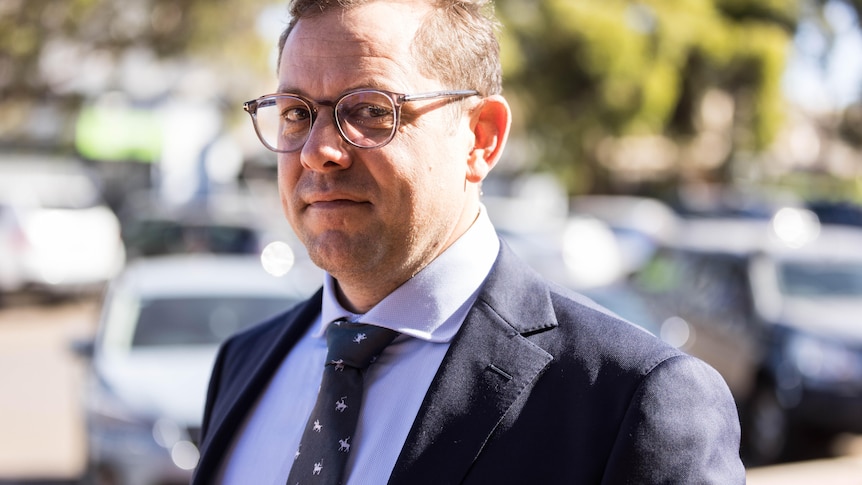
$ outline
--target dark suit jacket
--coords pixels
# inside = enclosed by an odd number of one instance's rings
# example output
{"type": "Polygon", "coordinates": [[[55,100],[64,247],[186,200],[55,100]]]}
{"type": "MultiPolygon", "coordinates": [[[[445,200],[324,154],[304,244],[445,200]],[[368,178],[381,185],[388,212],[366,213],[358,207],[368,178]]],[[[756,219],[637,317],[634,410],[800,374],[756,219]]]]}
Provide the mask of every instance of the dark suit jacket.
{"type": "MultiPolygon", "coordinates": [[[[495,266],[442,363],[426,395],[390,479],[389,484],[495,484],[744,484],[744,469],[739,457],[739,425],[735,405],[722,378],[708,365],[669,346],[645,332],[589,305],[582,297],[546,282],[503,245],[495,266]]],[[[224,343],[214,367],[204,415],[200,461],[193,484],[211,483],[236,433],[286,354],[321,311],[321,292],[286,313],[234,337],[224,343]]]]}

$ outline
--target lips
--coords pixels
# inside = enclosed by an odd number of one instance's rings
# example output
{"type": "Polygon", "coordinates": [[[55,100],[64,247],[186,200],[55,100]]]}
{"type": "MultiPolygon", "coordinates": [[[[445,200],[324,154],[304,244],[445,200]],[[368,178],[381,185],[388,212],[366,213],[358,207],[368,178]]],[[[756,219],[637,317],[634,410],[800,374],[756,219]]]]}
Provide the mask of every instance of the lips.
{"type": "Polygon", "coordinates": [[[307,204],[311,205],[335,203],[362,203],[367,202],[364,198],[354,195],[346,193],[326,192],[312,195],[305,195],[303,198],[307,204]]]}
{"type": "Polygon", "coordinates": [[[305,173],[297,183],[293,191],[293,198],[297,203],[296,207],[306,210],[311,209],[344,209],[372,204],[370,196],[373,192],[370,184],[361,183],[355,177],[345,178],[343,171],[336,174],[329,174],[325,176],[314,173],[305,173]]]}
{"type": "Polygon", "coordinates": [[[356,196],[345,194],[320,194],[318,195],[304,198],[306,209],[324,211],[345,210],[370,205],[369,201],[356,196]]]}
{"type": "Polygon", "coordinates": [[[347,199],[334,199],[330,200],[319,200],[308,204],[309,208],[326,210],[331,209],[342,209],[364,204],[368,204],[365,202],[360,202],[347,199]]]}

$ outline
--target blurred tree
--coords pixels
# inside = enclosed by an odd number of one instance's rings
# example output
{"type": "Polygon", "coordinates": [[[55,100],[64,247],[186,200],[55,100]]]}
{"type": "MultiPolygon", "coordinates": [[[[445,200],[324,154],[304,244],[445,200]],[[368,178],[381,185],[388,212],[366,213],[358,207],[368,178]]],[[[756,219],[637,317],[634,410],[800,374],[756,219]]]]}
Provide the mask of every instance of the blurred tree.
{"type": "Polygon", "coordinates": [[[228,88],[248,83],[249,79],[259,79],[268,67],[268,54],[272,47],[254,29],[263,6],[273,2],[265,0],[0,0],[0,144],[39,144],[57,148],[67,147],[71,143],[74,120],[83,101],[110,90],[125,90],[130,64],[162,64],[161,70],[144,79],[135,80],[139,85],[148,83],[159,85],[139,92],[134,103],[152,104],[169,89],[188,65],[198,64],[220,73],[216,80],[221,86],[200,86],[200,90],[217,91],[234,105],[233,96],[243,98],[249,94],[228,88]]]}
{"type": "MultiPolygon", "coordinates": [[[[516,108],[516,133],[524,136],[507,152],[520,170],[547,170],[560,176],[571,193],[607,192],[671,186],[681,180],[700,179],[727,181],[735,175],[732,160],[746,160],[769,145],[782,123],[783,100],[780,83],[791,38],[803,12],[816,12],[832,0],[496,0],[496,8],[505,26],[502,39],[507,94],[516,108]]],[[[106,91],[136,89],[131,95],[133,107],[147,109],[175,93],[171,90],[200,91],[218,97],[233,117],[243,117],[237,105],[272,84],[273,39],[259,33],[263,17],[285,18],[285,0],[0,0],[0,145],[23,144],[70,148],[80,107],[106,91]],[[216,73],[189,81],[182,74],[198,69],[216,73]],[[143,73],[136,66],[160,66],[143,73]]],[[[842,134],[859,147],[858,109],[847,113],[842,134]]],[[[841,0],[861,12],[862,0],[841,0]]]]}
{"type": "Polygon", "coordinates": [[[521,108],[517,127],[528,137],[538,168],[559,173],[571,192],[615,191],[614,181],[621,175],[630,182],[695,177],[728,178],[727,161],[735,151],[757,151],[768,145],[780,125],[782,114],[780,83],[787,51],[799,14],[799,0],[497,0],[497,10],[504,22],[504,67],[508,93],[521,108]]]}
{"type": "Polygon", "coordinates": [[[844,139],[857,148],[862,149],[862,101],[850,105],[845,109],[840,123],[839,128],[844,139]]]}
{"type": "MultiPolygon", "coordinates": [[[[847,0],[847,3],[851,5],[855,10],[857,13],[857,19],[862,19],[862,0],[847,0]]],[[[829,0],[818,0],[822,3],[824,3],[829,0]]]]}
{"type": "MultiPolygon", "coordinates": [[[[823,50],[827,56],[835,46],[836,40],[833,23],[824,18],[830,3],[840,2],[851,7],[855,15],[855,23],[857,30],[862,20],[862,0],[814,0],[817,7],[810,16],[810,21],[816,25],[819,32],[824,38],[827,45],[823,50]]],[[[843,140],[857,148],[862,149],[862,86],[859,86],[860,99],[849,105],[840,113],[837,128],[838,133],[843,140]]]]}

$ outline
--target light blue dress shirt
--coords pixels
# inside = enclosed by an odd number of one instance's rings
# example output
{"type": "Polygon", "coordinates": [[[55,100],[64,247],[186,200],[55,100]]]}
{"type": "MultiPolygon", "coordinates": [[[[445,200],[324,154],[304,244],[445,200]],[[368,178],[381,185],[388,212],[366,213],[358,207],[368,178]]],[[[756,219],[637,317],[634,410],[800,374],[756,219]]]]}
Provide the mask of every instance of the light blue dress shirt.
{"type": "Polygon", "coordinates": [[[333,278],[325,275],[322,312],[318,320],[287,356],[238,433],[221,469],[221,483],[226,485],[267,484],[285,485],[305,424],[314,405],[322,376],[326,354],[325,329],[333,321],[340,318],[387,327],[401,333],[369,369],[365,377],[366,389],[358,427],[352,441],[351,456],[347,465],[348,485],[383,484],[387,482],[428,388],[453,338],[462,324],[498,254],[499,240],[483,206],[479,216],[469,230],[433,262],[363,315],[351,314],[337,302],[333,278]]]}

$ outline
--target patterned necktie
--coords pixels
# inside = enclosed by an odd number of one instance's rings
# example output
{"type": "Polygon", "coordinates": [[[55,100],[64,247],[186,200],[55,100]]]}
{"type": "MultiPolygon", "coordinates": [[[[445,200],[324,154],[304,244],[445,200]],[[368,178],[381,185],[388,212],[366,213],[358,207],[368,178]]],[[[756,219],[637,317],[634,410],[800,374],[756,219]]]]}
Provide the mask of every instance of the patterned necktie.
{"type": "Polygon", "coordinates": [[[327,330],[328,355],[322,381],[317,400],[304,431],[286,485],[305,485],[320,484],[335,485],[343,483],[344,470],[352,445],[351,440],[358,420],[363,392],[363,372],[395,337],[397,332],[376,326],[335,321],[327,330]]]}

